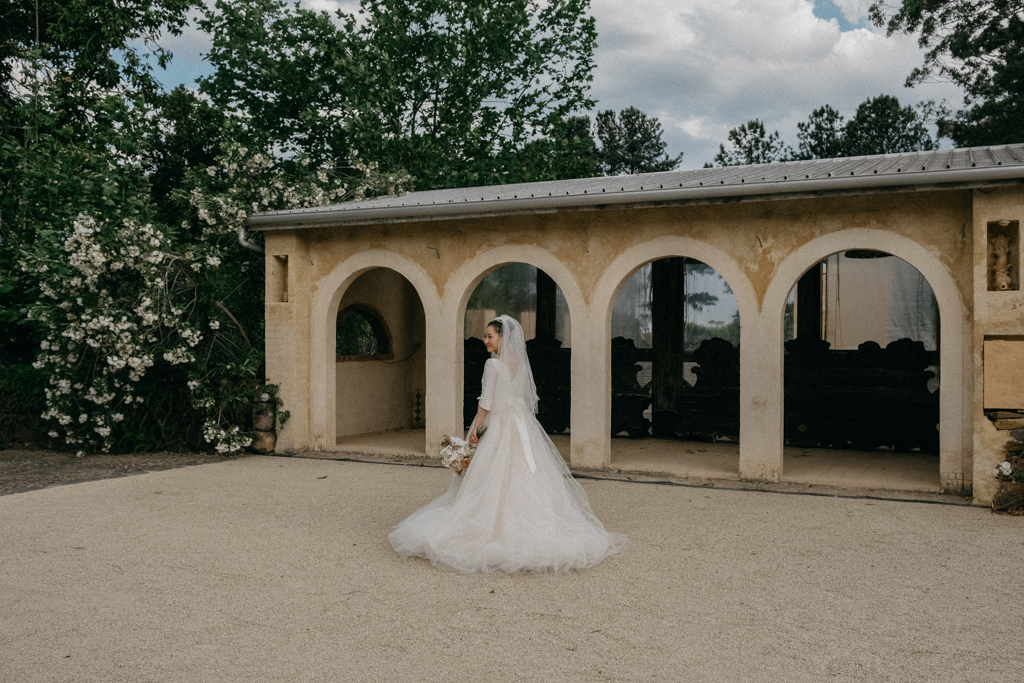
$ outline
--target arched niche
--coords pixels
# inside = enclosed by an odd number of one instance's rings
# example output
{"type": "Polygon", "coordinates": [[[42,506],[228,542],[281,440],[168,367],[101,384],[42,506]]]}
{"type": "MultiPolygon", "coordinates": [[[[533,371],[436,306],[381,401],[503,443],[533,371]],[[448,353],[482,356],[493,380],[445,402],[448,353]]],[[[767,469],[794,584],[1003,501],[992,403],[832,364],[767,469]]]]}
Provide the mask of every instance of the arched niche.
{"type": "Polygon", "coordinates": [[[426,337],[424,309],[416,290],[408,280],[399,273],[389,268],[373,268],[363,272],[351,282],[339,301],[339,317],[352,313],[365,320],[374,335],[375,342],[387,344],[382,353],[372,353],[335,355],[335,438],[424,426],[416,423],[417,391],[422,404],[426,383],[425,352],[426,337]]]}
{"type": "Polygon", "coordinates": [[[336,341],[335,354],[337,362],[353,362],[373,360],[394,360],[392,336],[386,320],[376,308],[360,303],[352,303],[338,310],[336,326],[336,341]]]}

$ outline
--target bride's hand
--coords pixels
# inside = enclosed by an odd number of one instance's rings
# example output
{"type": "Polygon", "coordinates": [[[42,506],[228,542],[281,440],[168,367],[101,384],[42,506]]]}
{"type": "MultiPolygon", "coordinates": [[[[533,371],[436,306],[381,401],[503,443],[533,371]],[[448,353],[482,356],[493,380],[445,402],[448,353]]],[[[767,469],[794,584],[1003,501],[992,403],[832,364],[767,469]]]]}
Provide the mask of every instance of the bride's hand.
{"type": "Polygon", "coordinates": [[[469,444],[474,446],[478,444],[479,440],[476,433],[476,430],[474,429],[469,438],[469,444]]]}

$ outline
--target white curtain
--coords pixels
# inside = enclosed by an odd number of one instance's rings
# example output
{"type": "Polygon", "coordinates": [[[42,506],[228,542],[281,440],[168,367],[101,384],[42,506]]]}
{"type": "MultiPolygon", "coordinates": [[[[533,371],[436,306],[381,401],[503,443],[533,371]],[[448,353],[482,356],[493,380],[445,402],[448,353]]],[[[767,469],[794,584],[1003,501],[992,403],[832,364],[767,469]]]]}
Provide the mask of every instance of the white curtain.
{"type": "Polygon", "coordinates": [[[830,342],[832,349],[855,349],[864,341],[875,341],[883,347],[894,340],[905,338],[922,341],[929,352],[937,349],[938,333],[938,308],[932,289],[922,274],[910,264],[894,256],[878,258],[848,258],[842,253],[827,258],[826,295],[826,340],[830,342]]]}

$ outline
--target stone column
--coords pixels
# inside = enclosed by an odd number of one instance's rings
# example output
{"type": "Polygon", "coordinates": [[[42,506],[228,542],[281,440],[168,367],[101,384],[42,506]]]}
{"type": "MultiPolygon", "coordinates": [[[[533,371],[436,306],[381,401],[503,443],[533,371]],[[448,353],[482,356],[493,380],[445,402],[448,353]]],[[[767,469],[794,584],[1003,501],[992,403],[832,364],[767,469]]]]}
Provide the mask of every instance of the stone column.
{"type": "Polygon", "coordinates": [[[651,278],[652,286],[652,349],[653,355],[652,398],[653,436],[660,438],[673,438],[677,423],[676,403],[686,386],[684,376],[686,295],[685,288],[685,258],[673,257],[656,260],[652,264],[651,278]]]}
{"type": "Polygon", "coordinates": [[[821,339],[821,264],[816,264],[801,277],[797,284],[796,301],[796,325],[795,336],[799,338],[821,339]]]}
{"type": "Polygon", "coordinates": [[[740,474],[742,478],[777,482],[781,478],[783,467],[783,345],[782,311],[775,311],[766,316],[763,312],[752,320],[741,319],[740,370],[740,474]]]}
{"type": "Polygon", "coordinates": [[[426,321],[426,376],[425,401],[426,455],[437,456],[444,434],[463,437],[462,427],[463,341],[461,337],[462,327],[455,314],[448,310],[457,306],[446,306],[443,314],[440,308],[433,308],[424,300],[424,309],[426,321]]]}
{"type": "Polygon", "coordinates": [[[571,464],[575,467],[599,468],[610,465],[611,394],[610,349],[611,345],[608,332],[603,325],[603,317],[598,311],[605,302],[597,302],[586,309],[587,318],[583,320],[572,319],[571,449],[571,464]]]}

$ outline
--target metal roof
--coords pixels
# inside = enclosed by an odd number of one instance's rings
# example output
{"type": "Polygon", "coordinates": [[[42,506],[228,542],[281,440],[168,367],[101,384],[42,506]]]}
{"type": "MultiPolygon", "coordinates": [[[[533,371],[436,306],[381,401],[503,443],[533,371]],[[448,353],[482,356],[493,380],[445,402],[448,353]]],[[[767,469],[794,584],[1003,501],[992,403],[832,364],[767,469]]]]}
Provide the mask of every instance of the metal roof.
{"type": "Polygon", "coordinates": [[[446,219],[548,212],[564,210],[778,199],[810,195],[859,194],[887,191],[962,188],[1024,182],[1024,143],[1007,145],[726,167],[691,170],[426,191],[320,207],[254,214],[245,222],[250,229],[266,230],[446,219]]]}

